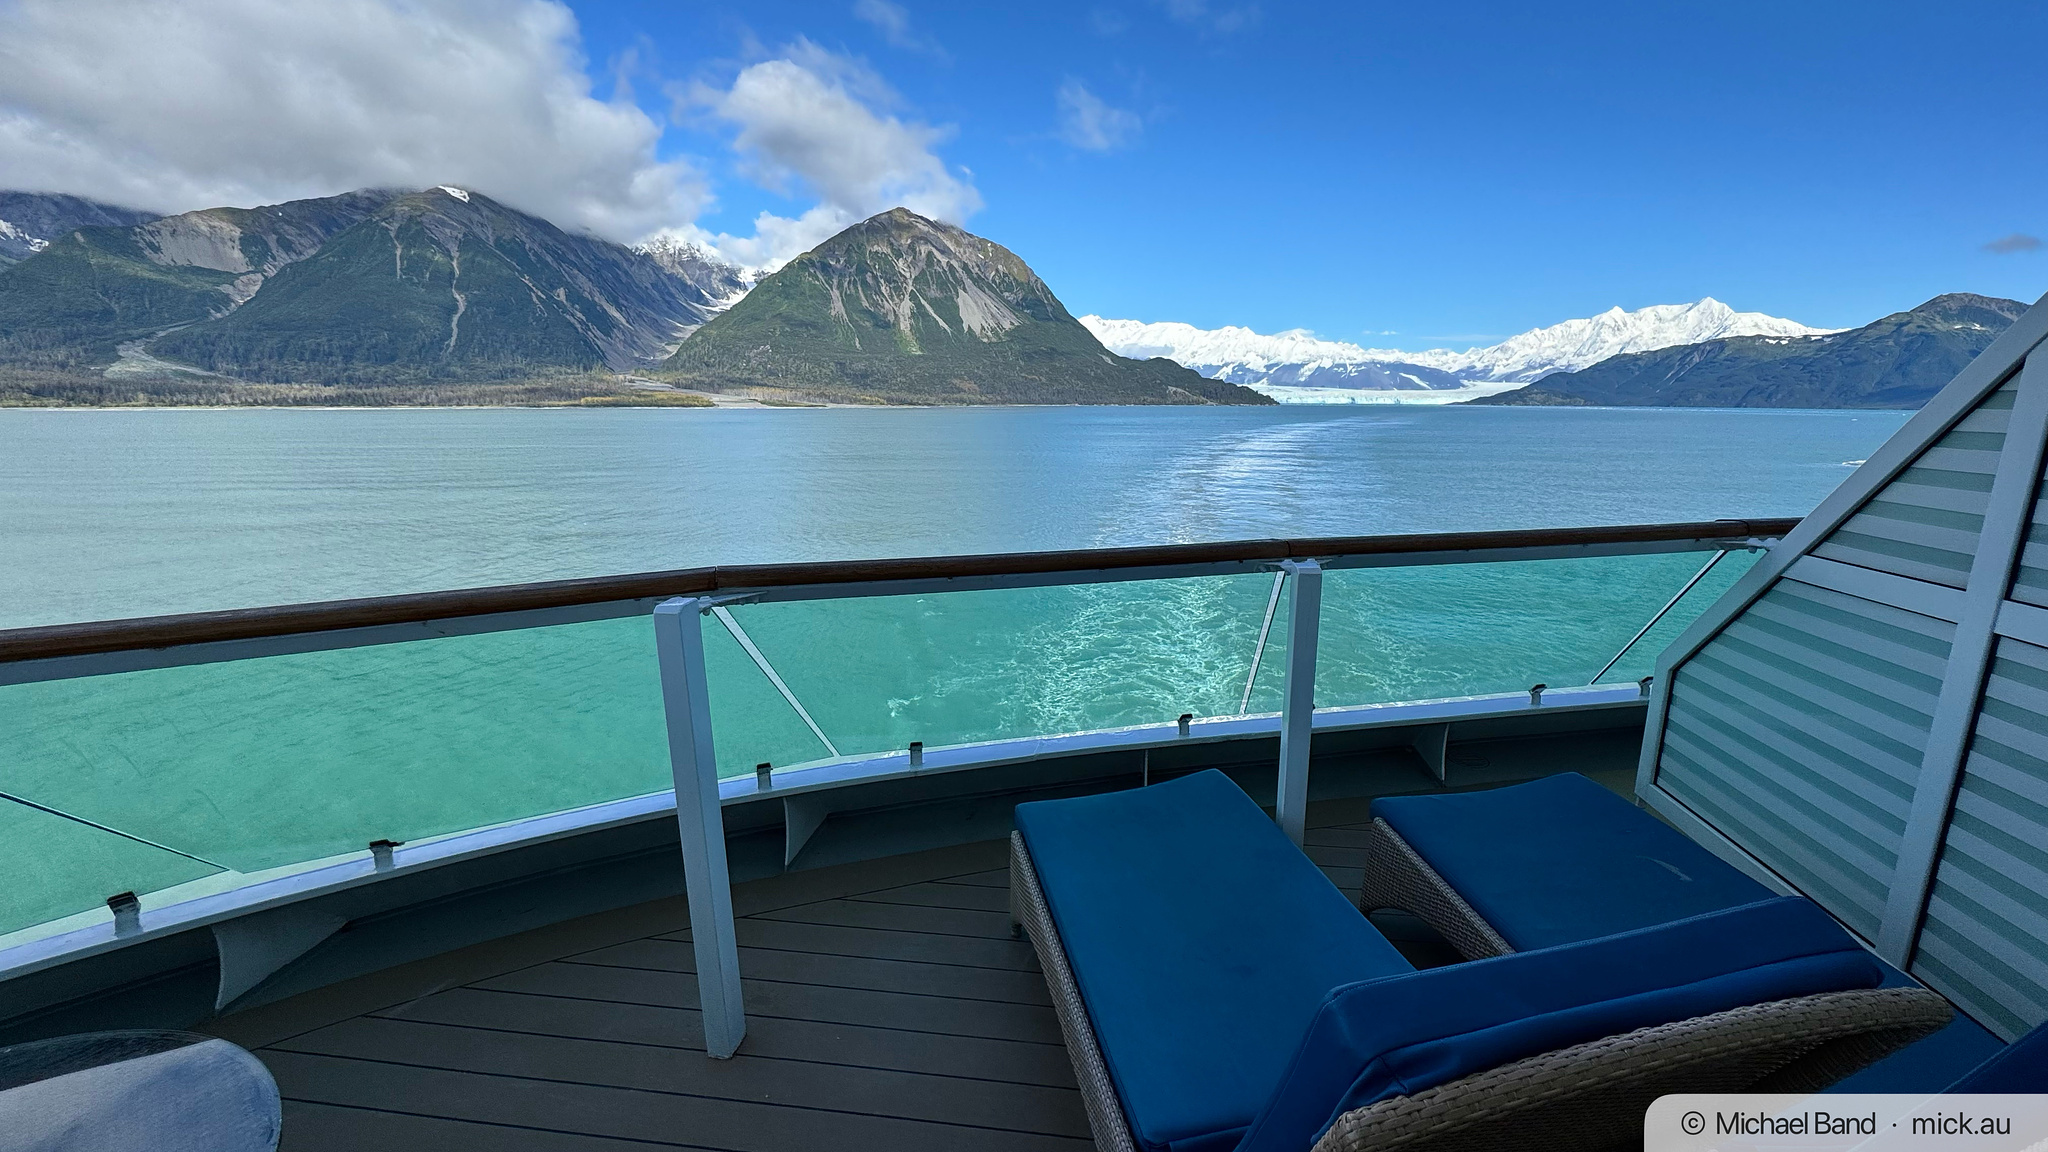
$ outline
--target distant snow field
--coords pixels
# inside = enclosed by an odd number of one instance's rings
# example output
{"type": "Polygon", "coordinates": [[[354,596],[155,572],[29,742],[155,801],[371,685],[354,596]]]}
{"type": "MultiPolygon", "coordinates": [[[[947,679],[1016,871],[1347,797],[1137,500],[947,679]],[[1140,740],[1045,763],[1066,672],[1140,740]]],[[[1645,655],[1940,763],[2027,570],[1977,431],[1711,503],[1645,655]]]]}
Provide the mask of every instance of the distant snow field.
{"type": "Polygon", "coordinates": [[[1393,404],[1416,405],[1448,405],[1490,396],[1524,386],[1518,382],[1472,384],[1459,388],[1389,390],[1333,387],[1305,387],[1282,385],[1252,384],[1247,386],[1283,404],[1385,405],[1393,404]]]}
{"type": "Polygon", "coordinates": [[[1738,312],[1711,297],[1690,304],[1656,305],[1629,312],[1617,307],[1598,315],[1531,330],[1494,345],[1459,352],[1443,349],[1412,351],[1367,348],[1353,343],[1321,339],[1303,329],[1269,335],[1234,326],[1206,330],[1178,322],[1145,322],[1088,315],[1079,319],[1113,352],[1135,358],[1165,357],[1210,377],[1247,386],[1285,403],[1452,403],[1507,391],[1558,372],[1576,371],[1618,354],[1648,351],[1733,336],[1808,337],[1832,332],[1760,313],[1738,312]]]}

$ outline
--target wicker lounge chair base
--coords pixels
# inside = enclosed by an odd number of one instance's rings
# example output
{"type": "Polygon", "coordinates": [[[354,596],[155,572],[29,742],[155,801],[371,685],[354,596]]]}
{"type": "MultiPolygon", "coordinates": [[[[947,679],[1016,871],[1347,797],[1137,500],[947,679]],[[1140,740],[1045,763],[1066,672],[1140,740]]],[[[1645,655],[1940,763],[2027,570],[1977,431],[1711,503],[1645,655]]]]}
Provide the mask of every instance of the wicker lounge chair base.
{"type": "Polygon", "coordinates": [[[1011,916],[1031,941],[1042,968],[1080,1090],[1097,1148],[1103,1152],[1136,1152],[1136,1142],[1127,1123],[1089,1019],[1022,836],[1014,831],[1011,836],[1010,875],[1011,916]]]}
{"type": "Polygon", "coordinates": [[[1363,913],[1386,908],[1404,910],[1422,919],[1468,960],[1507,954],[1515,950],[1383,819],[1375,819],[1369,829],[1359,907],[1363,913]]]}
{"type": "MultiPolygon", "coordinates": [[[[1639,1143],[1643,1111],[1659,1095],[1682,1091],[1800,1091],[1818,1088],[1947,1024],[1952,1011],[1942,997],[1920,989],[1872,989],[1816,995],[1756,1005],[1607,1038],[1527,1058],[1415,1094],[1389,1099],[1341,1116],[1317,1144],[1314,1152],[1364,1152],[1379,1149],[1428,1150],[1606,1149],[1639,1143]]],[[[1108,1152],[1135,1152],[1136,1147],[1023,838],[1011,835],[1011,910],[1034,946],[1046,979],[1098,1148],[1108,1152]]]]}
{"type": "Polygon", "coordinates": [[[1637,1031],[1535,1056],[1408,1096],[1397,1097],[1339,1116],[1313,1152],[1363,1152],[1392,1149],[1438,1152],[1521,1152],[1531,1149],[1596,1149],[1640,1147],[1644,1112],[1657,1097],[1674,1092],[1808,1091],[1818,1089],[1944,1026],[1953,1013],[1942,997],[1922,989],[1872,989],[1816,995],[1767,1003],[1637,1031]]]}

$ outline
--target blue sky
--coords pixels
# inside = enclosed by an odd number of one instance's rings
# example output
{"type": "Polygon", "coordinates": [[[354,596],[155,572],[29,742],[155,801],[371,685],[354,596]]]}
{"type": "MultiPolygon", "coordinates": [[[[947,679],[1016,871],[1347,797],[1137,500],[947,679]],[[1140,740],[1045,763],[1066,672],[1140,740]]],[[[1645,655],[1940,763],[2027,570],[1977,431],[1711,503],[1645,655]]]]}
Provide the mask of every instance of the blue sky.
{"type": "Polygon", "coordinates": [[[1231,0],[1091,0],[1000,6],[886,0],[704,2],[601,0],[0,0],[0,187],[72,192],[164,211],[268,203],[368,186],[466,185],[557,222],[629,242],[668,232],[753,264],[773,264],[896,202],[960,222],[1029,260],[1075,313],[1317,333],[1380,347],[1464,346],[1605,309],[1707,297],[1821,326],[1853,326],[1951,290],[2036,299],[2048,286],[2048,68],[2048,6],[2037,3],[1372,3],[1315,6],[1231,0]]]}
{"type": "MultiPolygon", "coordinates": [[[[1999,238],[2048,234],[2048,74],[2040,65],[2048,8],[2017,4],[1198,4],[891,5],[903,25],[850,4],[583,2],[574,4],[594,71],[627,64],[637,100],[659,105],[662,80],[715,84],[800,40],[862,62],[896,94],[895,115],[949,130],[934,152],[969,178],[985,204],[967,223],[1032,262],[1074,311],[1272,330],[1305,326],[1329,337],[1404,348],[1480,341],[1597,310],[1716,296],[1737,307],[1843,327],[1958,289],[2032,300],[2048,288],[2048,250],[1986,251],[1999,238]],[[1120,117],[1096,137],[1063,135],[1059,90],[1077,83],[1120,117]]],[[[808,201],[800,183],[781,196],[755,186],[722,125],[672,117],[662,148],[694,157],[710,176],[716,204],[699,222],[714,230],[743,230],[756,212],[797,213],[808,201]]]]}

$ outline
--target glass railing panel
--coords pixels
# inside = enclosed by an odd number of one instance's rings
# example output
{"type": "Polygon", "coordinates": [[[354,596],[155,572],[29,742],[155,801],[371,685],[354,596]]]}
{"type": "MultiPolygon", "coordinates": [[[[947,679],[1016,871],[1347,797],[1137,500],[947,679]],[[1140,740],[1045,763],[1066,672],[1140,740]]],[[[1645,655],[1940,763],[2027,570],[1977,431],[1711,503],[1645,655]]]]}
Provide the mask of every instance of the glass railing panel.
{"type": "MultiPolygon", "coordinates": [[[[1700,568],[1711,553],[1689,553],[1339,570],[1326,573],[1318,658],[1316,704],[1325,707],[1513,692],[1544,682],[1552,688],[1585,685],[1700,568]]],[[[1688,596],[1672,615],[1702,610],[1711,599],[1688,596]]],[[[1631,679],[1618,664],[1601,683],[1631,679]]]]}
{"type": "Polygon", "coordinates": [[[1273,603],[1272,619],[1257,669],[1252,691],[1244,703],[1244,712],[1252,715],[1279,712],[1283,707],[1292,615],[1292,599],[1287,581],[1282,581],[1278,598],[1273,603]]]}
{"type": "MultiPolygon", "coordinates": [[[[729,611],[842,755],[902,750],[912,741],[943,745],[1170,722],[1183,712],[1205,717],[1237,714],[1272,582],[1268,573],[1230,576],[745,605],[729,611]]],[[[720,627],[707,617],[707,638],[720,627]]]]}
{"type": "MultiPolygon", "coordinates": [[[[1763,556],[1763,552],[1734,551],[1728,553],[1695,585],[1638,641],[1631,646],[1598,681],[1603,684],[1631,682],[1652,674],[1661,653],[1710,607],[1763,556]]],[[[1639,630],[1647,620],[1636,625],[1639,630]]]]}
{"type": "Polygon", "coordinates": [[[363,849],[373,839],[409,841],[663,789],[671,784],[659,677],[648,616],[0,687],[0,789],[247,873],[363,849]]]}
{"type": "MultiPolygon", "coordinates": [[[[811,730],[740,643],[720,613],[709,613],[700,617],[712,711],[712,728],[719,777],[751,775],[762,762],[778,767],[829,758],[833,752],[811,730]]],[[[785,673],[776,663],[770,663],[779,676],[785,673]]]]}
{"type": "Polygon", "coordinates": [[[105,906],[106,898],[125,891],[143,896],[222,871],[162,849],[13,802],[0,800],[0,877],[5,877],[5,891],[0,896],[0,938],[17,930],[105,906]]]}

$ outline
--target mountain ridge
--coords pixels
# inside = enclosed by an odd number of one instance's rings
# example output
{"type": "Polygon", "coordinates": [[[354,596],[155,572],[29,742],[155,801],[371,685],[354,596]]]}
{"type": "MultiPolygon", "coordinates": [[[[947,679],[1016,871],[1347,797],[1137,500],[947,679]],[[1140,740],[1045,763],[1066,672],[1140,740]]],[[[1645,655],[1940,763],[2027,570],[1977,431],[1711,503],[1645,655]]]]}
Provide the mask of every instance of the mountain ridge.
{"type": "Polygon", "coordinates": [[[251,208],[223,207],[72,230],[0,272],[0,374],[8,391],[102,402],[108,394],[172,402],[205,379],[209,398],[240,383],[360,387],[467,378],[487,381],[645,368],[657,363],[747,285],[745,274],[690,245],[656,244],[631,248],[561,229],[465,189],[442,186],[422,190],[372,189],[251,208]],[[499,241],[543,253],[480,297],[464,289],[436,305],[405,282],[398,232],[408,224],[407,238],[423,258],[436,248],[474,253],[499,241]],[[530,304],[541,329],[522,344],[518,325],[489,324],[484,316],[505,310],[505,293],[530,304]],[[384,257],[349,261],[381,227],[384,257]],[[493,333],[492,341],[461,340],[465,326],[470,336],[493,333]],[[465,321],[453,316],[479,304],[465,321]]]}
{"type": "Polygon", "coordinates": [[[994,242],[899,207],[857,223],[763,278],[747,294],[692,335],[660,369],[661,378],[696,386],[798,400],[844,400],[904,404],[1021,403],[1272,403],[1268,398],[1226,382],[1216,382],[1164,359],[1134,360],[1114,355],[1076,319],[1022,259],[994,242]]]}
{"type": "Polygon", "coordinates": [[[252,297],[268,276],[315,251],[331,236],[362,219],[395,192],[363,190],[332,197],[251,208],[213,208],[161,217],[128,227],[100,226],[76,228],[0,274],[0,360],[60,371],[80,371],[115,358],[120,344],[225,315],[252,297]]]}
{"type": "Polygon", "coordinates": [[[493,380],[529,371],[632,371],[656,364],[717,310],[717,270],[699,267],[695,280],[673,270],[688,267],[687,253],[665,253],[668,263],[617,244],[565,231],[476,192],[444,186],[396,196],[286,269],[233,312],[162,337],[150,351],[213,371],[257,380],[360,384],[380,378],[467,374],[493,380]]]}
{"type": "Polygon", "coordinates": [[[1490,405],[1558,405],[1835,408],[1919,408],[2029,307],[2021,301],[1951,292],[1857,328],[1803,337],[1737,336],[1644,352],[1617,355],[1577,371],[1545,377],[1541,383],[1469,402],[1490,405]]]}
{"type": "Polygon", "coordinates": [[[393,386],[434,403],[448,385],[533,383],[539,396],[690,401],[678,388],[744,392],[768,399],[874,403],[1238,403],[1363,401],[1780,406],[1916,406],[2025,308],[2021,302],[1952,293],[1853,330],[1824,330],[1715,301],[1609,311],[1530,330],[1493,345],[1406,353],[1287,332],[1073,316],[1021,258],[989,240],[898,208],[858,223],[762,279],[670,234],[630,247],[560,228],[471,190],[446,185],[423,189],[370,189],[252,208],[218,207],[164,216],[73,196],[0,191],[0,402],[175,402],[204,385],[205,402],[308,402],[325,387],[373,397],[393,386]]]}
{"type": "Polygon", "coordinates": [[[129,227],[161,217],[160,213],[120,206],[69,194],[0,190],[0,269],[28,258],[64,235],[79,228],[100,226],[129,227]]]}
{"type": "Polygon", "coordinates": [[[1437,350],[1420,354],[1420,363],[1443,367],[1469,381],[1529,383],[1560,371],[1575,371],[1619,355],[1736,336],[1789,337],[1819,335],[1831,331],[1758,312],[1739,312],[1710,296],[1689,304],[1653,305],[1627,312],[1617,306],[1592,317],[1578,318],[1524,332],[1495,345],[1454,353],[1437,350]]]}
{"type": "Polygon", "coordinates": [[[1153,323],[1088,316],[1081,319],[1107,345],[1125,355],[1162,355],[1210,376],[1268,391],[1315,388],[1393,391],[1484,393],[1590,365],[1622,352],[1650,350],[1730,335],[1809,335],[1827,331],[1765,314],[1738,312],[1710,296],[1688,305],[1655,305],[1629,312],[1616,307],[1597,315],[1532,329],[1494,345],[1452,350],[1405,351],[1367,348],[1348,342],[1323,340],[1302,329],[1268,336],[1238,326],[1206,330],[1175,322],[1153,323]]]}

